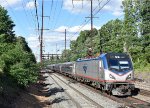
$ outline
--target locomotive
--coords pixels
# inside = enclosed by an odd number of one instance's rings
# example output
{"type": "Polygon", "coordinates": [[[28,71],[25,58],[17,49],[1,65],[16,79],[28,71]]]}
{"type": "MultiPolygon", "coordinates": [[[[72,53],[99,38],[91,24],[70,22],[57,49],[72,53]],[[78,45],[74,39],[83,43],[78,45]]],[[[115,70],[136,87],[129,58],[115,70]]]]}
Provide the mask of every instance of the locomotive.
{"type": "Polygon", "coordinates": [[[114,95],[123,96],[127,96],[132,95],[132,92],[135,88],[133,81],[134,81],[134,73],[131,59],[127,54],[123,53],[104,53],[106,54],[101,54],[101,55],[95,58],[79,59],[78,60],[73,62],[69,62],[57,64],[48,65],[48,68],[56,72],[59,72],[70,77],[79,81],[93,85],[98,88],[102,90],[100,91],[105,91],[110,94],[114,95]]]}

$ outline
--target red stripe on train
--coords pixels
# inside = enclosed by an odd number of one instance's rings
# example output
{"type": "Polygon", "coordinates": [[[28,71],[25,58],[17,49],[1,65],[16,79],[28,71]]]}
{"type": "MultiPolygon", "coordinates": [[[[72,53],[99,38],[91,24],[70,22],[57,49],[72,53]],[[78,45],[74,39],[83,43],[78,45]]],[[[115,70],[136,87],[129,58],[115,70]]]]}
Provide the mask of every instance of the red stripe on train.
{"type": "Polygon", "coordinates": [[[86,76],[81,74],[75,74],[75,76],[78,76],[86,78],[92,80],[100,82],[125,82],[130,83],[134,81],[126,81],[114,80],[103,80],[99,78],[94,78],[90,76],[86,76]]]}

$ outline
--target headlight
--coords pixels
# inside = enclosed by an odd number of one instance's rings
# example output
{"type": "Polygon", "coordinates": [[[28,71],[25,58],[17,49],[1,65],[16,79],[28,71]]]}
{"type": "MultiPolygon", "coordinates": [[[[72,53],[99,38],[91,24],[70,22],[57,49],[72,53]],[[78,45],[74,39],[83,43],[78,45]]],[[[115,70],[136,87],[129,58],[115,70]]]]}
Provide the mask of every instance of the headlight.
{"type": "Polygon", "coordinates": [[[110,78],[115,80],[115,77],[113,75],[109,74],[109,76],[110,78]]]}
{"type": "Polygon", "coordinates": [[[131,74],[129,74],[126,79],[127,80],[131,79],[131,74]]]}

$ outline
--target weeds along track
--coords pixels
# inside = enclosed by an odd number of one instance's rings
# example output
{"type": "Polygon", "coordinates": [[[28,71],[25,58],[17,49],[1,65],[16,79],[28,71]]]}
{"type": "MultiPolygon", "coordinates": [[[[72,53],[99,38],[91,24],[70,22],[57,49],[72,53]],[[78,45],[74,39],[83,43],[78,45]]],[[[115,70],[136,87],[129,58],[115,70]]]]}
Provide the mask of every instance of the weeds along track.
{"type": "MultiPolygon", "coordinates": [[[[127,96],[129,97],[125,96],[127,97],[112,96],[111,94],[111,96],[104,92],[100,91],[100,90],[93,87],[94,86],[84,84],[80,82],[78,82],[80,85],[85,87],[90,90],[95,91],[93,92],[98,93],[105,97],[106,97],[110,99],[119,103],[121,103],[121,104],[120,108],[128,108],[126,107],[131,108],[150,108],[150,103],[147,102],[142,100],[135,97],[127,96]]],[[[77,82],[77,81],[63,75],[59,74],[55,74],[55,75],[58,79],[58,76],[64,77],[66,79],[71,81],[69,82],[77,82]]],[[[149,96],[150,94],[150,92],[146,90],[141,89],[140,94],[145,96],[149,96]]],[[[88,97],[86,96],[86,98],[90,98],[88,97]]],[[[61,81],[60,77],[59,78],[61,81]]],[[[78,92],[80,92],[79,90],[78,92]]]]}

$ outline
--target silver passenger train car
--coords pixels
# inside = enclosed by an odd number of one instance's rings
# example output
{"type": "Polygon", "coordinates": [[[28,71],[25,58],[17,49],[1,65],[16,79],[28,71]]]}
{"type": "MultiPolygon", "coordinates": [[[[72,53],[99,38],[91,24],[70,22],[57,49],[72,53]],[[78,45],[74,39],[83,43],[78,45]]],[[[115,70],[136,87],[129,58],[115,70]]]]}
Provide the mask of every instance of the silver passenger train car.
{"type": "Polygon", "coordinates": [[[53,65],[54,69],[54,71],[58,71],[73,78],[83,82],[89,83],[99,88],[103,91],[105,91],[112,94],[113,95],[117,95],[122,96],[127,95],[131,95],[131,91],[134,90],[135,87],[133,83],[134,77],[134,73],[131,59],[130,58],[127,54],[121,53],[107,53],[105,54],[101,54],[99,57],[87,59],[79,59],[75,62],[70,62],[66,63],[58,64],[53,65]],[[59,70],[58,68],[59,66],[59,70]]]}

